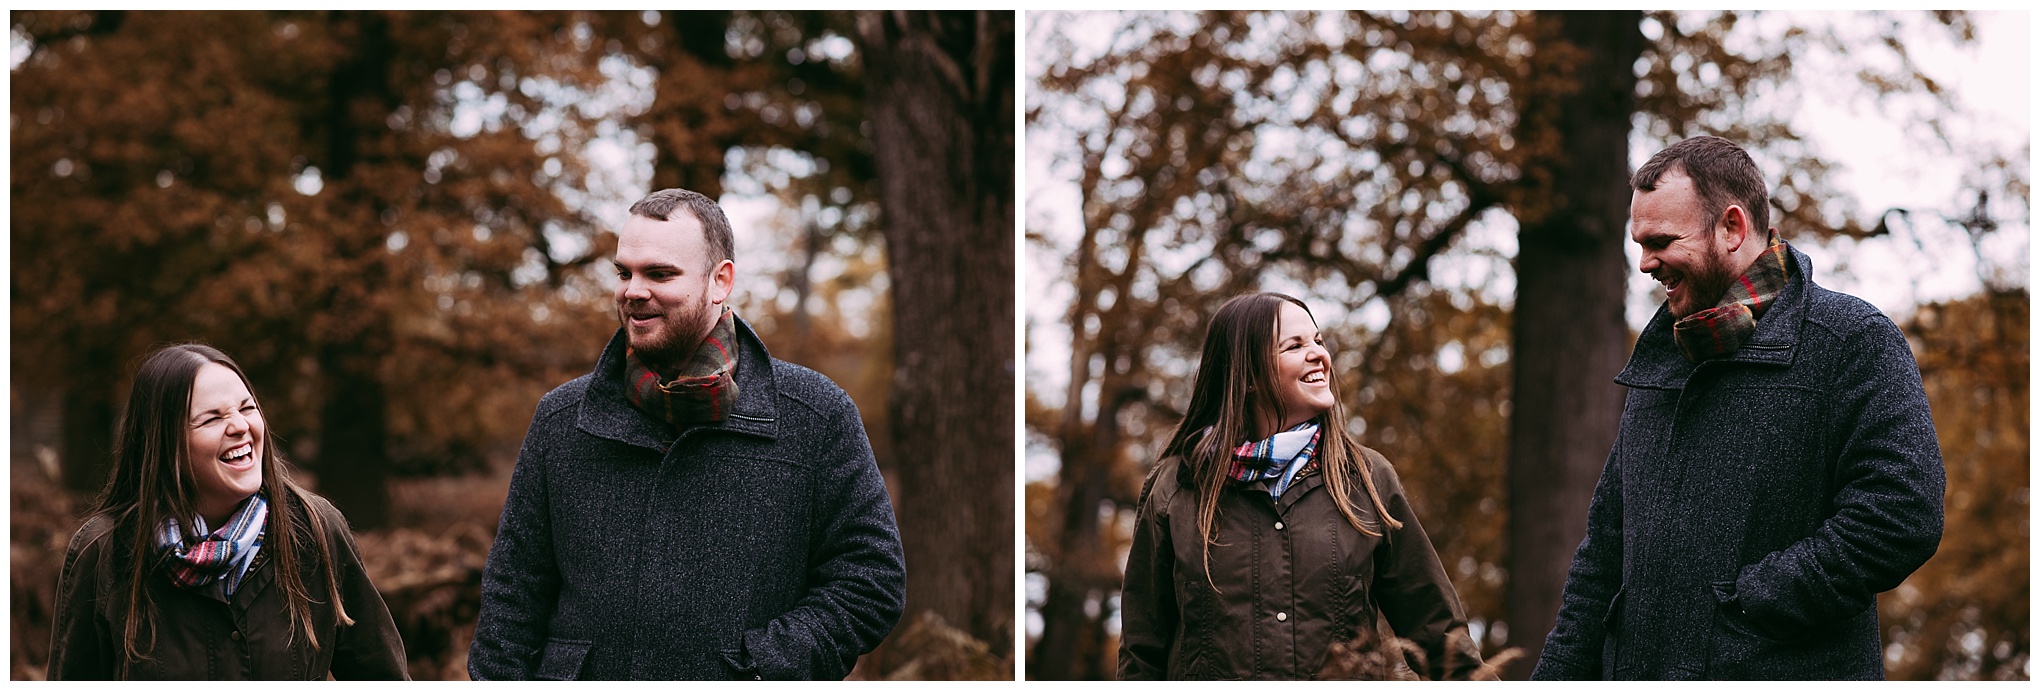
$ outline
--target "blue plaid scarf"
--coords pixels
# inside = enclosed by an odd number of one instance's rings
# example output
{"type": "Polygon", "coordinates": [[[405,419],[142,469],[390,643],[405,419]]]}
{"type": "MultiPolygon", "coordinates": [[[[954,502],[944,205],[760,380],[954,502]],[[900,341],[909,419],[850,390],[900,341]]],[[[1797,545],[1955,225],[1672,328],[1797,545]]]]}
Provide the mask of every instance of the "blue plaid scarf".
{"type": "Polygon", "coordinates": [[[1321,435],[1320,425],[1313,419],[1260,441],[1244,443],[1234,451],[1228,476],[1236,482],[1251,483],[1267,480],[1274,480],[1266,486],[1271,495],[1278,497],[1289,485],[1299,470],[1315,455],[1321,435]]]}
{"type": "Polygon", "coordinates": [[[266,499],[259,493],[252,495],[218,530],[209,530],[203,516],[195,516],[195,537],[187,538],[176,518],[168,518],[158,532],[156,542],[159,552],[166,558],[168,575],[177,586],[198,591],[223,601],[229,600],[242,582],[261,545],[268,509],[266,499]]]}

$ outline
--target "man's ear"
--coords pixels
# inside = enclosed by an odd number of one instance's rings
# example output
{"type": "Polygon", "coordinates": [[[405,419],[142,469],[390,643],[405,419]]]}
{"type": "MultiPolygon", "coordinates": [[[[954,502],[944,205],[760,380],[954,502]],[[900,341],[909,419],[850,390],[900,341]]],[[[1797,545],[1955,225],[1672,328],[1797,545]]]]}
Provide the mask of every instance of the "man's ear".
{"type": "Polygon", "coordinates": [[[730,260],[724,259],[711,272],[711,284],[709,296],[712,303],[718,305],[725,303],[733,292],[734,282],[734,263],[730,260]]]}
{"type": "Polygon", "coordinates": [[[1732,254],[1740,251],[1742,245],[1753,236],[1750,217],[1746,210],[1739,204],[1732,204],[1725,209],[1721,218],[1721,230],[1726,236],[1728,252],[1732,254]]]}

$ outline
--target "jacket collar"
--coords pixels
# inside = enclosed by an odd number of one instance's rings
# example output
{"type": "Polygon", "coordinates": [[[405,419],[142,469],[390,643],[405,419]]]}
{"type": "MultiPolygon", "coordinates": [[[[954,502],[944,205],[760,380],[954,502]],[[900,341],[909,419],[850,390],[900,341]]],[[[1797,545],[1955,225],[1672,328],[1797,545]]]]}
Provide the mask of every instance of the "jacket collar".
{"type": "Polygon", "coordinates": [[[1278,515],[1286,516],[1290,509],[1304,497],[1324,484],[1325,470],[1321,462],[1318,468],[1306,477],[1295,479],[1280,497],[1274,498],[1278,515]]]}
{"type": "MultiPolygon", "coordinates": [[[[274,587],[278,574],[273,552],[267,548],[258,550],[248,574],[234,594],[229,597],[228,604],[237,615],[247,613],[264,593],[274,587]]],[[[306,506],[290,492],[286,491],[284,500],[271,502],[271,510],[286,510],[290,512],[292,521],[299,527],[308,526],[312,509],[306,506]]],[[[331,550],[321,557],[330,564],[333,556],[331,550]]],[[[305,556],[299,556],[301,568],[311,561],[305,556]]],[[[330,547],[337,550],[340,545],[334,544],[330,547]]],[[[334,527],[329,525],[328,531],[334,527]]]]}
{"type": "MultiPolygon", "coordinates": [[[[1729,362],[1779,366],[1791,366],[1804,321],[1806,306],[1813,285],[1811,260],[1787,242],[1786,244],[1796,275],[1758,322],[1750,340],[1733,354],[1702,363],[1729,362]]],[[[1661,305],[1638,338],[1630,360],[1614,381],[1630,388],[1680,389],[1700,366],[1687,360],[1674,341],[1672,326],[1674,321],[1665,305],[1661,305]]]]}
{"type": "Polygon", "coordinates": [[[748,323],[738,316],[735,320],[739,357],[735,378],[738,388],[738,398],[728,417],[720,423],[692,427],[682,432],[628,404],[623,373],[626,338],[620,327],[601,353],[579,407],[576,422],[577,429],[595,436],[663,452],[682,434],[704,429],[719,429],[772,439],[776,437],[778,412],[773,360],[748,323]]]}

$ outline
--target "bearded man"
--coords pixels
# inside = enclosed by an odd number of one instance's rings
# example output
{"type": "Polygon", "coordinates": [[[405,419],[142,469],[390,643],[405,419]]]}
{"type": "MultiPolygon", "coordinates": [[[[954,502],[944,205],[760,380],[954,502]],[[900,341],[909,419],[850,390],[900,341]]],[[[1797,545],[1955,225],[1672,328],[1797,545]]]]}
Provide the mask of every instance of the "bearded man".
{"type": "Polygon", "coordinates": [[[1587,533],[1570,568],[1560,611],[1532,677],[1536,679],[1881,679],[1884,671],[1875,595],[1895,587],[1936,552],[1942,528],[1945,475],[1920,374],[1905,338],[1892,321],[1863,300],[1817,286],[1811,261],[1768,226],[1768,190],[1755,164],[1743,149],[1719,137],[1696,137],[1659,151],[1632,179],[1631,237],[1642,249],[1639,269],[1663,283],[1667,300],[1646,326],[1617,382],[1629,389],[1617,437],[1591,501],[1587,533]]]}
{"type": "Polygon", "coordinates": [[[636,202],[617,236],[615,304],[621,324],[592,371],[553,390],[540,401],[518,458],[483,579],[481,613],[468,659],[474,679],[840,679],[891,631],[903,611],[904,562],[894,515],[856,407],[836,384],[809,369],[771,358],[753,330],[725,304],[734,289],[733,234],[720,206],[696,192],[667,188],[636,202]]]}

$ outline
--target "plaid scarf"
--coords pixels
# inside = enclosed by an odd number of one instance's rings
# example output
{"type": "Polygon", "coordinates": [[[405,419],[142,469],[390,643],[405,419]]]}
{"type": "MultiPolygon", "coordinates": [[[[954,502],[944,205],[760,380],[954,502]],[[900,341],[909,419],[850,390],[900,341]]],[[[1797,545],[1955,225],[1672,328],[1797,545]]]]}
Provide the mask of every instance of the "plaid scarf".
{"type": "Polygon", "coordinates": [[[1769,234],[1769,243],[1763,254],[1732,284],[1716,307],[1694,313],[1673,324],[1674,339],[1688,360],[1695,363],[1732,354],[1745,344],[1755,331],[1755,323],[1789,284],[1794,271],[1786,247],[1774,231],[1769,234]]]}
{"type": "Polygon", "coordinates": [[[1292,482],[1298,470],[1315,456],[1321,434],[1319,424],[1314,420],[1305,422],[1261,441],[1244,443],[1233,452],[1228,477],[1236,482],[1251,483],[1263,480],[1276,480],[1267,486],[1271,495],[1278,497],[1292,482]]]}
{"type": "Polygon", "coordinates": [[[625,348],[625,373],[629,403],[643,411],[680,429],[700,423],[716,423],[726,418],[738,395],[734,375],[738,362],[733,311],[725,306],[718,321],[693,354],[676,373],[654,370],[635,355],[634,349],[625,348]]]}
{"type": "Polygon", "coordinates": [[[195,516],[195,537],[187,538],[176,518],[167,518],[156,535],[156,546],[165,559],[169,578],[180,587],[195,590],[223,601],[230,599],[241,583],[261,546],[268,510],[266,499],[259,493],[251,496],[218,530],[210,530],[202,516],[195,516]]]}

